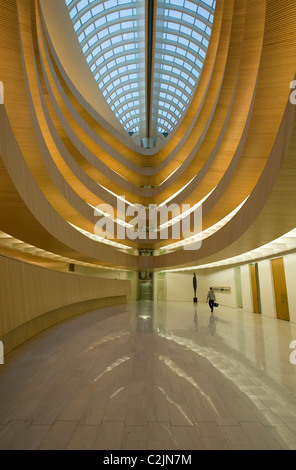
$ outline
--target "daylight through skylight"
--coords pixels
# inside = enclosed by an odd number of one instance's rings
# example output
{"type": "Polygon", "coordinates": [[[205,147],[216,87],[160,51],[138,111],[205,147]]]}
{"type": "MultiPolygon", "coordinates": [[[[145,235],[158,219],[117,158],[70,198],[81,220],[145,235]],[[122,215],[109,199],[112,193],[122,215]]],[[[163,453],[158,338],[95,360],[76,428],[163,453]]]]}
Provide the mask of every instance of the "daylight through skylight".
{"type": "Polygon", "coordinates": [[[146,22],[145,0],[65,0],[79,42],[86,60],[102,94],[113,112],[127,132],[132,136],[148,137],[146,121],[148,115],[151,120],[149,137],[167,137],[178,125],[187,109],[197,86],[204,63],[210,39],[214,16],[216,0],[158,0],[153,32],[155,40],[153,76],[149,78],[152,85],[151,103],[147,103],[147,64],[145,53],[147,49],[146,22]],[[151,107],[149,115],[147,113],[147,106],[151,107]]]}

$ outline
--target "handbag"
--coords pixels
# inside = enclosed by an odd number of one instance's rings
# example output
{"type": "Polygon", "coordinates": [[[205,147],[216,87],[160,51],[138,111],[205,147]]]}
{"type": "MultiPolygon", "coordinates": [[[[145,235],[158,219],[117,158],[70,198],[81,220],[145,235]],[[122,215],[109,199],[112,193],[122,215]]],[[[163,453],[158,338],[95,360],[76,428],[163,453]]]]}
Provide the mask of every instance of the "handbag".
{"type": "Polygon", "coordinates": [[[214,307],[218,307],[219,305],[216,301],[213,305],[214,307]]]}

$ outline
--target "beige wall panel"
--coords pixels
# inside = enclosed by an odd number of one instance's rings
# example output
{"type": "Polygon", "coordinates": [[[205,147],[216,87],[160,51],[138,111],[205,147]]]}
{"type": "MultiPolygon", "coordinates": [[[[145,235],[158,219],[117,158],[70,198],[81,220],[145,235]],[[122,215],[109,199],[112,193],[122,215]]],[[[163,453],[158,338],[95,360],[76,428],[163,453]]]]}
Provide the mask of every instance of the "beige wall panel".
{"type": "Polygon", "coordinates": [[[130,282],[110,279],[102,279],[74,274],[58,272],[31,265],[0,256],[0,340],[3,340],[6,351],[26,340],[31,336],[53,324],[74,315],[104,306],[127,302],[127,296],[131,294],[130,282]]]}

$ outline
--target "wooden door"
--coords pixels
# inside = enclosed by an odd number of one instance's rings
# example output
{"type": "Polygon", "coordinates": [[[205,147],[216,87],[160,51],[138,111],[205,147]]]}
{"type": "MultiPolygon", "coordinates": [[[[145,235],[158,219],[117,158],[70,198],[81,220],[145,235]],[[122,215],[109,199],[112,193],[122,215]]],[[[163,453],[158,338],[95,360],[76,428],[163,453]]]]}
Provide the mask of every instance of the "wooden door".
{"type": "Polygon", "coordinates": [[[279,258],[271,261],[272,265],[273,276],[275,297],[276,303],[277,314],[277,318],[287,321],[290,321],[289,308],[288,303],[286,282],[283,258],[279,258]]]}
{"type": "Polygon", "coordinates": [[[261,313],[261,306],[259,288],[258,272],[258,268],[256,264],[252,264],[251,266],[250,264],[251,280],[253,299],[253,307],[254,313],[261,313]]]}

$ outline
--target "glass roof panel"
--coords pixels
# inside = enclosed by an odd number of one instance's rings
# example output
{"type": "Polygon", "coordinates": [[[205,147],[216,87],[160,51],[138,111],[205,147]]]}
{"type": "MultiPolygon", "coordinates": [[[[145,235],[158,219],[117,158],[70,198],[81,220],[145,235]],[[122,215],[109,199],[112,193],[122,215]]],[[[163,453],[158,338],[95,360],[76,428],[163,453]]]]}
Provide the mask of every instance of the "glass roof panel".
{"type": "Polygon", "coordinates": [[[156,23],[153,33],[155,39],[154,62],[154,71],[150,82],[152,86],[151,103],[147,98],[147,66],[145,54],[148,39],[145,36],[147,21],[145,14],[145,0],[65,0],[74,29],[86,60],[102,94],[117,118],[130,135],[138,135],[142,138],[147,137],[147,128],[146,117],[150,114],[149,133],[155,140],[166,137],[173,131],[180,122],[190,103],[196,89],[205,60],[210,38],[216,4],[216,0],[157,0],[156,23]],[[148,106],[150,113],[146,113],[148,106]]]}
{"type": "MultiPolygon", "coordinates": [[[[159,0],[157,4],[158,8],[157,13],[156,30],[157,40],[156,45],[154,87],[153,102],[159,104],[161,100],[174,103],[175,107],[181,114],[174,113],[175,119],[169,119],[175,127],[180,121],[186,110],[197,87],[201,72],[203,67],[210,38],[216,4],[215,0],[199,1],[167,0],[159,0]]],[[[152,124],[154,132],[163,133],[163,115],[162,106],[154,106],[152,113],[152,124]]]]}
{"type": "Polygon", "coordinates": [[[139,0],[111,0],[103,1],[89,0],[73,1],[65,0],[83,53],[100,90],[114,113],[122,124],[126,131],[130,132],[131,122],[126,124],[127,118],[122,108],[122,102],[125,100],[139,106],[139,98],[142,80],[139,73],[141,64],[141,49],[145,46],[140,44],[139,31],[144,28],[144,18],[143,9],[139,8],[139,0]],[[128,86],[123,86],[128,82],[133,82],[128,86]]]}

